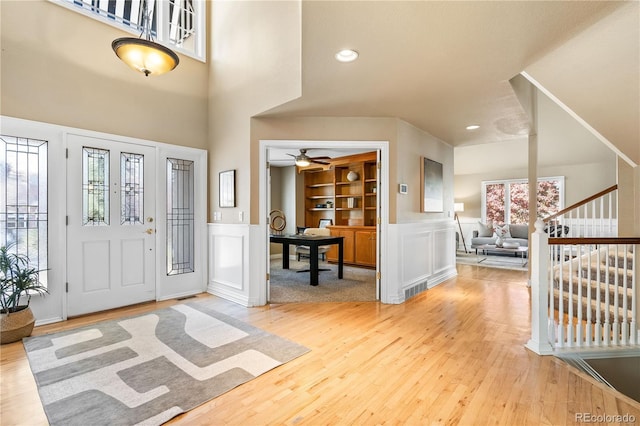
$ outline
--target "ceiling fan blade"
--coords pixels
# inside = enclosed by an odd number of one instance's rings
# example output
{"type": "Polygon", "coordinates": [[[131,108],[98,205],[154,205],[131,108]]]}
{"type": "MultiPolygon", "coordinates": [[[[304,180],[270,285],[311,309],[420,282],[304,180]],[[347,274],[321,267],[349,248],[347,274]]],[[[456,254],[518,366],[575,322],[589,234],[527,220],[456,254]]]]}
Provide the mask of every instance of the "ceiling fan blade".
{"type": "Polygon", "coordinates": [[[312,160],[331,160],[331,157],[325,156],[320,156],[318,157],[309,157],[311,161],[312,160]]]}
{"type": "Polygon", "coordinates": [[[293,157],[294,157],[294,158],[298,156],[296,155],[287,153],[285,154],[293,157]]]}
{"type": "Polygon", "coordinates": [[[330,165],[331,163],[324,161],[318,160],[318,158],[322,158],[324,157],[319,157],[317,158],[310,158],[311,162],[324,165],[330,165]]]}

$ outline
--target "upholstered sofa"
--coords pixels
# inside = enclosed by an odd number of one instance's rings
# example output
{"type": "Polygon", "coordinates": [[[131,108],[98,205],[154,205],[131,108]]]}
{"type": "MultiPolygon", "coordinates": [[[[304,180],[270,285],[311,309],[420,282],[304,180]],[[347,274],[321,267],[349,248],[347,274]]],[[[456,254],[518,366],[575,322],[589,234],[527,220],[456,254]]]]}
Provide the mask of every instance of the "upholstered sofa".
{"type": "MultiPolygon", "coordinates": [[[[493,225],[489,224],[489,225],[478,222],[479,230],[473,230],[473,237],[471,240],[471,248],[476,250],[481,246],[489,244],[491,245],[495,245],[497,238],[493,225]]],[[[522,246],[528,246],[529,234],[528,224],[508,224],[508,233],[503,238],[504,242],[512,243],[516,243],[522,246]]]]}

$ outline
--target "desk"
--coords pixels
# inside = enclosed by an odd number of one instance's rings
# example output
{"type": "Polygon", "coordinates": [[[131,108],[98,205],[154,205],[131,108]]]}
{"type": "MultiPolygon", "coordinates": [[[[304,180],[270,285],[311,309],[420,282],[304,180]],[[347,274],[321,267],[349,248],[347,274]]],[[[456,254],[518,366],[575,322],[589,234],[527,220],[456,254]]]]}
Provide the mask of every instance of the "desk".
{"type": "Polygon", "coordinates": [[[289,269],[289,245],[302,245],[310,247],[310,285],[314,286],[318,286],[318,246],[327,245],[338,244],[338,275],[339,279],[343,278],[343,237],[339,236],[323,236],[301,235],[270,235],[270,242],[275,243],[279,243],[283,245],[283,260],[282,265],[283,269],[289,269]]]}

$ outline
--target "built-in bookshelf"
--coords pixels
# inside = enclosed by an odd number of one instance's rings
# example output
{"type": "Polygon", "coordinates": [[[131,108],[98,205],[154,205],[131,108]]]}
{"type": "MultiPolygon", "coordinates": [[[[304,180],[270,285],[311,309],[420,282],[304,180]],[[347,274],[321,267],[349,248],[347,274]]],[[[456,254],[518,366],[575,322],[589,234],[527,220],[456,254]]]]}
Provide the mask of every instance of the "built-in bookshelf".
{"type": "MultiPolygon", "coordinates": [[[[366,153],[331,159],[329,165],[324,166],[314,165],[303,170],[305,187],[305,227],[318,227],[322,219],[330,219],[332,226],[329,227],[331,235],[344,237],[344,262],[353,265],[369,267],[376,267],[376,237],[378,182],[377,152],[366,153]]],[[[338,254],[336,246],[332,246],[326,256],[329,261],[337,261],[338,254]]]]}
{"type": "Polygon", "coordinates": [[[376,207],[377,203],[377,167],[376,152],[331,159],[329,167],[321,170],[304,170],[305,182],[305,227],[317,227],[321,219],[330,219],[334,225],[343,226],[375,226],[377,219],[376,207]]]}

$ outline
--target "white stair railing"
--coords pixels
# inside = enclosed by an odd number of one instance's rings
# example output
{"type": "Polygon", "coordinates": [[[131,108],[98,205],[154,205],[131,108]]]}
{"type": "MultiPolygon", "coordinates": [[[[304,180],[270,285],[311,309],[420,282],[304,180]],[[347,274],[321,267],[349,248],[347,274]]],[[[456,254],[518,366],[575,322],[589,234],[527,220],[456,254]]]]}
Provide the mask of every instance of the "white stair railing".
{"type": "Polygon", "coordinates": [[[637,303],[638,293],[637,269],[640,262],[640,238],[612,238],[608,237],[574,238],[549,238],[544,231],[545,224],[540,219],[536,224],[536,230],[532,236],[532,292],[532,338],[527,344],[528,348],[539,354],[548,354],[557,349],[569,348],[575,349],[616,346],[635,346],[639,344],[637,303]]]}
{"type": "Polygon", "coordinates": [[[618,235],[617,222],[617,185],[614,185],[578,203],[572,205],[549,217],[543,220],[550,226],[553,226],[556,231],[552,236],[576,237],[614,237],[618,235]]]}

